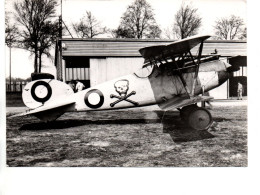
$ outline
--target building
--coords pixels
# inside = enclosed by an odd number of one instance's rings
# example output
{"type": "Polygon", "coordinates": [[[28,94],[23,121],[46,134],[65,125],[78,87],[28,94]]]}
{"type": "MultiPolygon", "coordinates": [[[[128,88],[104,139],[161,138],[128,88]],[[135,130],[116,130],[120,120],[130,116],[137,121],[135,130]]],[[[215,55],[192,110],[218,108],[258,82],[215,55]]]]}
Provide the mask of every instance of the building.
{"type": "MultiPolygon", "coordinates": [[[[79,80],[84,83],[86,87],[91,87],[108,80],[121,76],[135,72],[137,69],[141,68],[144,60],[139,53],[139,49],[148,46],[173,43],[173,40],[146,39],[148,40],[140,39],[78,39],[62,38],[56,46],[55,60],[55,64],[57,68],[57,79],[66,82],[73,80],[79,80]]],[[[224,99],[236,96],[237,81],[241,81],[243,85],[247,86],[247,56],[246,49],[247,41],[237,41],[209,40],[205,41],[202,55],[206,55],[216,53],[221,56],[222,59],[232,64],[235,64],[241,67],[239,71],[233,73],[233,77],[228,81],[218,88],[211,91],[210,94],[217,99],[224,99]]],[[[191,50],[194,55],[197,50],[197,47],[191,50]]],[[[246,87],[244,95],[247,95],[246,87]]]]}

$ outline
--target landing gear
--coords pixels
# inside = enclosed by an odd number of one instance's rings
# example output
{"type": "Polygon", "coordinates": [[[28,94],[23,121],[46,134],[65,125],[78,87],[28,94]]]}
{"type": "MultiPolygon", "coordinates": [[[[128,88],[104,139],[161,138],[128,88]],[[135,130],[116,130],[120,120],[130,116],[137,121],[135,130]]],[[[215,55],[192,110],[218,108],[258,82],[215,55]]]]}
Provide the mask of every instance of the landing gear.
{"type": "Polygon", "coordinates": [[[200,107],[194,104],[192,105],[186,106],[181,109],[180,112],[180,116],[182,120],[186,123],[192,128],[196,130],[207,130],[211,125],[213,121],[210,113],[207,109],[200,107]]]}

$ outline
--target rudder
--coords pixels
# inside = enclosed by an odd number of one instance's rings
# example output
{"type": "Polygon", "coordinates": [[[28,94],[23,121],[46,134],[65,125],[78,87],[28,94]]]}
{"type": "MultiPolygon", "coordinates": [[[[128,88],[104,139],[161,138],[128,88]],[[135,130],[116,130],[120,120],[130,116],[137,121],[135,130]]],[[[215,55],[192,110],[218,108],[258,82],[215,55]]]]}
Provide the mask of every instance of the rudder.
{"type": "Polygon", "coordinates": [[[22,93],[22,98],[24,103],[28,108],[33,109],[34,109],[50,102],[55,101],[58,97],[70,95],[74,93],[71,87],[65,83],[54,79],[42,79],[40,80],[32,81],[25,86],[22,93]]]}

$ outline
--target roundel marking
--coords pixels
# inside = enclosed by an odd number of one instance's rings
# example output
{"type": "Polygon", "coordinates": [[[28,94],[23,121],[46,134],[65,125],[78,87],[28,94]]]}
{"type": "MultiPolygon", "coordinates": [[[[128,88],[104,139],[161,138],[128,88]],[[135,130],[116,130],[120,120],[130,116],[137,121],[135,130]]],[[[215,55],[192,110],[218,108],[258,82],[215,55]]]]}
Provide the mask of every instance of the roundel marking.
{"type": "Polygon", "coordinates": [[[85,96],[84,100],[86,105],[91,108],[99,108],[103,105],[104,101],[104,96],[102,92],[100,90],[96,89],[91,89],[93,90],[88,91],[85,96]],[[99,101],[96,100],[97,96],[99,96],[99,101]]]}
{"type": "Polygon", "coordinates": [[[49,100],[52,94],[52,90],[50,86],[47,82],[42,81],[39,81],[35,82],[32,86],[31,90],[31,94],[34,100],[38,102],[42,102],[43,103],[49,100]],[[36,94],[38,93],[38,89],[41,90],[39,92],[44,94],[36,94]],[[41,88],[42,89],[39,89],[39,85],[41,88]],[[46,94],[43,93],[46,92],[46,94]]]}

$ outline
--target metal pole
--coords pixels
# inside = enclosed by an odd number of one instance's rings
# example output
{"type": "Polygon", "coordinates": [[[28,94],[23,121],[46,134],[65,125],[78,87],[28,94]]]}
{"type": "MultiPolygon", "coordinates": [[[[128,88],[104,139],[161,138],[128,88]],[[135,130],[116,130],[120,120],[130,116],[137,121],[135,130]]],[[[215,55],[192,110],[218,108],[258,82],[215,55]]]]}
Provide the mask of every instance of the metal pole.
{"type": "Polygon", "coordinates": [[[62,0],[61,1],[61,20],[62,18],[62,0]]]}
{"type": "MultiPolygon", "coordinates": [[[[201,101],[201,107],[205,108],[206,104],[205,105],[205,101],[201,101]]],[[[202,86],[202,96],[204,96],[205,88],[205,86],[202,86]]]]}
{"type": "Polygon", "coordinates": [[[61,78],[60,78],[63,82],[63,73],[62,58],[62,0],[61,1],[61,17],[60,26],[61,24],[60,29],[60,45],[59,43],[60,49],[60,62],[59,64],[60,68],[60,74],[61,78]]]}
{"type": "Polygon", "coordinates": [[[62,38],[62,0],[61,1],[61,16],[60,20],[61,18],[60,25],[61,25],[60,28],[61,28],[60,31],[60,38],[62,38]]]}
{"type": "Polygon", "coordinates": [[[10,59],[9,64],[10,64],[9,69],[10,69],[9,72],[10,70],[10,74],[9,83],[10,83],[9,88],[11,92],[11,45],[9,48],[10,52],[10,56],[9,54],[10,59]]]}

